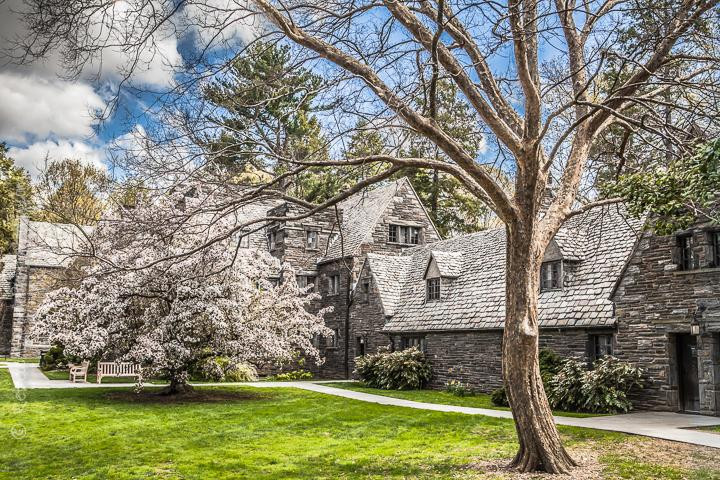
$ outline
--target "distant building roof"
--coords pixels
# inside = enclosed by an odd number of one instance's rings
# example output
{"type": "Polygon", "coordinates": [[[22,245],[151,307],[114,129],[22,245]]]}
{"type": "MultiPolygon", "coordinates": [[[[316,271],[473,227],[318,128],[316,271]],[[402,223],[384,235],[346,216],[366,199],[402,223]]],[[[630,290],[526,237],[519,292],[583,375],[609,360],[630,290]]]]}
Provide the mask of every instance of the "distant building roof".
{"type": "Polygon", "coordinates": [[[73,259],[87,253],[88,241],[94,230],[93,226],[83,226],[79,227],[71,224],[66,224],[32,221],[26,218],[21,219],[18,251],[20,255],[25,255],[25,262],[27,266],[48,267],[67,267],[73,259]]]}
{"type": "MultiPolygon", "coordinates": [[[[384,307],[388,297],[393,309],[385,315],[393,315],[383,330],[393,332],[414,332],[452,330],[498,329],[503,327],[505,311],[505,286],[506,238],[504,229],[496,229],[454,238],[404,251],[402,260],[389,261],[381,255],[368,256],[369,265],[377,281],[384,307]],[[448,287],[444,287],[441,301],[426,302],[425,271],[433,254],[448,278],[458,274],[448,287]],[[403,281],[392,271],[403,265],[403,281]],[[387,279],[398,280],[394,284],[387,279]]],[[[577,262],[562,289],[541,292],[539,303],[539,319],[542,327],[600,327],[614,325],[613,306],[610,296],[613,286],[634,246],[642,221],[625,217],[623,207],[596,208],[569,220],[561,229],[560,249],[568,259],[577,262]]]]}

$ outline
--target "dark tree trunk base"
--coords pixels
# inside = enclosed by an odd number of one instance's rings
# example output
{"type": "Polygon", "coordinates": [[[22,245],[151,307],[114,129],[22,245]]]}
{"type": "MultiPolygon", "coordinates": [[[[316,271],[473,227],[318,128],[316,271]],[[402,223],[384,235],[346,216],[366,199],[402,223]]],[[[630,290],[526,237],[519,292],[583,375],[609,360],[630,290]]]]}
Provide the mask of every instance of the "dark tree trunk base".
{"type": "Polygon", "coordinates": [[[173,395],[190,393],[194,390],[193,386],[187,383],[183,382],[178,382],[172,381],[169,385],[161,390],[160,395],[173,395]]]}

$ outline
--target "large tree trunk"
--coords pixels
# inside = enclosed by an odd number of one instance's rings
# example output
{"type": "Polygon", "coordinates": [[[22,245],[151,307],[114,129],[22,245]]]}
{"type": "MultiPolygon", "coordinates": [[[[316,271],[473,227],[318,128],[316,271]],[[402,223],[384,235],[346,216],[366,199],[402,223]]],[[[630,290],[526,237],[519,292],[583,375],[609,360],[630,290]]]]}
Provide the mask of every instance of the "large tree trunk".
{"type": "Polygon", "coordinates": [[[522,472],[541,471],[552,473],[566,473],[576,464],[565,450],[561,442],[543,386],[538,363],[538,341],[539,335],[537,307],[541,258],[536,252],[540,250],[535,247],[529,230],[507,228],[506,315],[503,346],[503,375],[509,402],[512,410],[519,442],[519,451],[510,466],[522,472]]]}

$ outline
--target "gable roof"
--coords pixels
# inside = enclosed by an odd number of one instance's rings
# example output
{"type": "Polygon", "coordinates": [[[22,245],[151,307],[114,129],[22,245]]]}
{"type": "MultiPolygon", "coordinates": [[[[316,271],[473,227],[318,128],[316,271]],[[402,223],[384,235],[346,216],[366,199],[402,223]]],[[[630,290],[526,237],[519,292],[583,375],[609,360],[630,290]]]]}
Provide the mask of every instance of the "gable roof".
{"type": "Polygon", "coordinates": [[[20,227],[20,240],[18,249],[19,255],[25,255],[25,264],[29,266],[46,267],[67,267],[75,257],[79,256],[86,252],[87,244],[86,236],[90,238],[95,228],[91,226],[84,226],[80,227],[70,224],[42,222],[31,221],[22,217],[20,227]]]}
{"type": "Polygon", "coordinates": [[[387,316],[392,316],[401,298],[402,286],[406,283],[412,260],[411,256],[393,256],[368,253],[366,256],[365,263],[370,269],[372,273],[379,292],[383,310],[387,316]]]}
{"type": "Polygon", "coordinates": [[[372,241],[372,234],[377,224],[399,190],[403,188],[410,188],[422,207],[421,203],[408,178],[404,177],[386,185],[370,190],[358,192],[337,205],[342,209],[342,243],[339,237],[329,245],[325,256],[321,261],[326,261],[343,257],[358,255],[362,244],[372,241]]]}
{"type": "MultiPolygon", "coordinates": [[[[504,326],[505,304],[505,253],[506,237],[504,227],[459,237],[407,250],[402,255],[409,258],[404,284],[392,287],[400,292],[392,316],[383,329],[390,332],[409,332],[486,329],[500,329],[504,326]],[[458,259],[459,276],[443,288],[443,301],[426,303],[424,274],[431,256],[440,252],[449,253],[458,259]]],[[[576,262],[572,275],[568,275],[563,289],[541,292],[539,302],[539,318],[541,327],[601,327],[614,325],[613,305],[610,296],[613,286],[634,246],[642,221],[625,218],[623,207],[598,207],[580,216],[574,217],[563,225],[564,239],[560,241],[576,262]]],[[[375,273],[376,258],[371,261],[375,273]]],[[[381,289],[385,282],[378,282],[381,289]]]]}
{"type": "Polygon", "coordinates": [[[432,260],[434,260],[436,265],[437,266],[441,277],[455,278],[460,276],[461,268],[462,254],[459,252],[449,252],[437,250],[431,250],[431,257],[426,268],[426,274],[432,260]]]}

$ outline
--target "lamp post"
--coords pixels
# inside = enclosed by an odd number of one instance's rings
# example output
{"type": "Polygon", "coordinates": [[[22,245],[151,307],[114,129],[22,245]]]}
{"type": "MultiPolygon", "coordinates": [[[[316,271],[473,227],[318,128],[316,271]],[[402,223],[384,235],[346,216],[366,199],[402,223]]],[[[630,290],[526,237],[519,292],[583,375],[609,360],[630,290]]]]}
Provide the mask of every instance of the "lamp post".
{"type": "Polygon", "coordinates": [[[703,303],[699,303],[696,309],[690,324],[690,331],[691,335],[696,335],[694,336],[700,335],[701,331],[701,324],[700,320],[702,317],[702,315],[706,308],[706,305],[703,303]]]}

